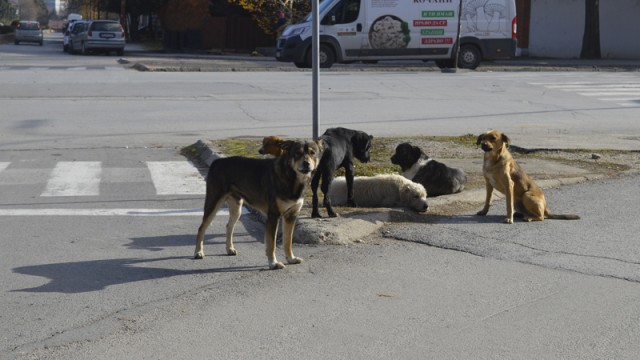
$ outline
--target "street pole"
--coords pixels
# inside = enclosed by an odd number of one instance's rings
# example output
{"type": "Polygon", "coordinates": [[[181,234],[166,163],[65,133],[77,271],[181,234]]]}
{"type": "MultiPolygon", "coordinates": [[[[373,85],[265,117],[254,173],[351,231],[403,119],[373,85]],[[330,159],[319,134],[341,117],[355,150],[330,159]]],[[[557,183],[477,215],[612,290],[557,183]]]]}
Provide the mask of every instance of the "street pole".
{"type": "Polygon", "coordinates": [[[312,0],[312,122],[313,120],[312,133],[313,139],[317,139],[319,136],[319,41],[319,0],[312,0]]]}

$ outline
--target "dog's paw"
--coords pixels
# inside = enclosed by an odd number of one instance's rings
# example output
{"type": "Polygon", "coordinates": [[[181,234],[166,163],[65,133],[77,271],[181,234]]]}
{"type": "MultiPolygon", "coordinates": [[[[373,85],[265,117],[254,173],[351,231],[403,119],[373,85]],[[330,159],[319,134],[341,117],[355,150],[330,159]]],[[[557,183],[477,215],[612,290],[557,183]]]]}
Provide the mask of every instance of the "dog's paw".
{"type": "Polygon", "coordinates": [[[237,250],[234,248],[231,248],[227,249],[227,255],[232,256],[236,256],[237,254],[237,250]]]}
{"type": "Polygon", "coordinates": [[[297,257],[293,256],[295,257],[289,258],[287,258],[288,265],[289,264],[300,264],[304,262],[303,258],[297,257]]]}
{"type": "Polygon", "coordinates": [[[504,223],[509,224],[513,224],[513,218],[511,218],[507,217],[506,219],[505,217],[504,223]]]}
{"type": "Polygon", "coordinates": [[[277,270],[284,269],[285,267],[285,265],[281,262],[274,262],[269,264],[269,269],[272,270],[277,270]]]}
{"type": "Polygon", "coordinates": [[[348,200],[347,203],[348,206],[351,207],[357,208],[358,207],[357,203],[353,200],[348,200]]]}
{"type": "Polygon", "coordinates": [[[203,251],[199,251],[195,253],[194,258],[195,259],[203,259],[204,257],[205,256],[203,251]]]}
{"type": "Polygon", "coordinates": [[[319,213],[318,211],[313,211],[311,215],[312,218],[322,218],[322,217],[319,213]]]}

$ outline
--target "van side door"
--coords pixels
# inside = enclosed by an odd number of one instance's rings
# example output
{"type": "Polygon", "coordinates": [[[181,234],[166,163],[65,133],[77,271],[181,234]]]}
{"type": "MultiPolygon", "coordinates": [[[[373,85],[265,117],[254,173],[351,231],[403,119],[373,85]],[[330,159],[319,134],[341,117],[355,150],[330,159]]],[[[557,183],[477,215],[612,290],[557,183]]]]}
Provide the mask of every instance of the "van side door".
{"type": "Polygon", "coordinates": [[[339,42],[342,52],[343,58],[347,59],[358,55],[367,33],[363,31],[364,19],[364,10],[362,4],[362,0],[341,0],[321,19],[321,27],[323,35],[327,35],[333,37],[339,42]]]}

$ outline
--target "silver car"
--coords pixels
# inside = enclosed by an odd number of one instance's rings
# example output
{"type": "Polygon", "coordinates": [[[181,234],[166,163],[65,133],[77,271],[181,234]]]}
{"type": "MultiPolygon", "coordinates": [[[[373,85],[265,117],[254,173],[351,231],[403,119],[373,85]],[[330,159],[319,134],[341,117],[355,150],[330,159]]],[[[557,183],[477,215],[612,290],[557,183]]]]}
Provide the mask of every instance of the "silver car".
{"type": "Polygon", "coordinates": [[[74,25],[73,29],[69,35],[69,52],[74,53],[79,52],[86,55],[91,52],[103,51],[105,52],[114,51],[120,56],[124,54],[125,40],[125,33],[119,22],[110,20],[92,20],[74,25]]]}
{"type": "Polygon", "coordinates": [[[25,20],[19,21],[16,26],[15,33],[15,38],[14,42],[16,46],[22,42],[33,42],[38,43],[41,47],[43,44],[43,33],[39,22],[34,20],[25,20]]]}

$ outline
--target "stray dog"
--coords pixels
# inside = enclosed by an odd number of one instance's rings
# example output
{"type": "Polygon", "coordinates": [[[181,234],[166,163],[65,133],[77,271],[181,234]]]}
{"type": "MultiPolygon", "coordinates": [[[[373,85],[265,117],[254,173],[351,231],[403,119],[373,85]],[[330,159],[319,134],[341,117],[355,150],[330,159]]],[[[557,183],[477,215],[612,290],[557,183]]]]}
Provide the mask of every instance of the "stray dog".
{"type": "Polygon", "coordinates": [[[285,140],[278,136],[268,136],[263,138],[263,143],[262,147],[257,151],[263,155],[268,155],[266,154],[272,155],[276,157],[282,156],[284,152],[282,146],[285,142],[285,140]]]}
{"type": "Polygon", "coordinates": [[[229,220],[226,226],[226,249],[228,255],[237,255],[232,238],[235,225],[241,214],[242,204],[246,201],[249,206],[266,214],[265,237],[266,253],[270,269],[283,269],[285,264],[277,261],[275,251],[277,229],[279,218],[283,218],[283,235],[284,253],[289,264],[298,264],[304,260],[292,254],[292,240],[295,223],[303,203],[305,184],[317,166],[319,149],[317,143],[312,141],[285,141],[282,146],[285,151],[284,155],[276,158],[258,159],[237,156],[217,159],[211,164],[206,182],[206,194],[203,219],[197,233],[195,253],[195,259],[202,259],[204,255],[203,245],[206,230],[215,217],[225,200],[229,209],[229,220]]]}
{"type": "Polygon", "coordinates": [[[415,182],[422,184],[425,188],[429,197],[433,197],[461,192],[464,188],[467,181],[467,177],[463,170],[457,168],[453,168],[432,159],[417,146],[414,146],[408,143],[401,143],[396,147],[394,155],[390,158],[392,163],[401,167],[403,176],[415,182]]]}
{"type": "MultiPolygon", "coordinates": [[[[400,175],[395,174],[391,175],[386,174],[368,177],[362,176],[354,176],[353,191],[354,200],[361,206],[368,207],[407,207],[419,212],[423,212],[427,210],[428,206],[427,199],[427,192],[422,185],[414,182],[400,175]]],[[[345,177],[336,177],[333,182],[329,193],[332,203],[336,205],[343,205],[347,203],[346,192],[346,181],[345,177]]]]}
{"type": "Polygon", "coordinates": [[[354,157],[363,163],[367,163],[370,159],[370,151],[372,136],[360,131],[338,127],[327,129],[323,135],[318,139],[322,141],[323,150],[321,158],[316,172],[313,177],[311,182],[312,196],[312,217],[317,218],[321,217],[318,210],[318,197],[317,192],[321,177],[322,181],[321,189],[323,193],[323,204],[327,210],[328,217],[336,217],[337,215],[332,208],[330,198],[327,196],[334,177],[334,172],[342,166],[345,170],[347,190],[347,205],[357,207],[356,203],[353,199],[354,157]]]}
{"type": "Polygon", "coordinates": [[[527,221],[543,221],[545,217],[551,219],[577,220],[580,216],[574,215],[554,215],[548,209],[544,193],[518,164],[507,149],[510,139],[504,134],[498,131],[492,130],[480,135],[477,140],[477,145],[480,145],[484,152],[483,171],[486,187],[486,198],[484,208],[476,214],[482,216],[486,215],[490,207],[494,188],[506,196],[507,216],[504,223],[513,224],[514,213],[518,213],[527,221]]]}

